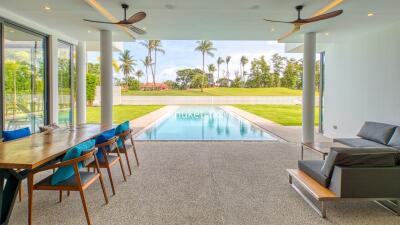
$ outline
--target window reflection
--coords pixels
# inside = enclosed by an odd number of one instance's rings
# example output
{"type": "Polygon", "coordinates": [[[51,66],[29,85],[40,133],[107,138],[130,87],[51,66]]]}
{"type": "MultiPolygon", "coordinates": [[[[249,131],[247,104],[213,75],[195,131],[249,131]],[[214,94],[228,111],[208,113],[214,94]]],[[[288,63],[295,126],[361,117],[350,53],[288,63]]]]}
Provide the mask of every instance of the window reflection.
{"type": "Polygon", "coordinates": [[[24,127],[29,127],[32,132],[38,132],[38,127],[44,125],[44,120],[45,106],[44,102],[45,98],[44,92],[45,88],[45,48],[46,38],[19,30],[13,27],[5,25],[4,28],[4,114],[4,130],[12,130],[24,127]]]}

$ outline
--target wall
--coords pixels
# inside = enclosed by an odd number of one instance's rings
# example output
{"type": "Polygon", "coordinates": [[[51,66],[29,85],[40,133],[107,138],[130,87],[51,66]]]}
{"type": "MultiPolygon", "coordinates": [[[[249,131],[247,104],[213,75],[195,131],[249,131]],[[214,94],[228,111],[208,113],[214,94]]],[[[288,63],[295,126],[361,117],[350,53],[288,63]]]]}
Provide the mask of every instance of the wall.
{"type": "MultiPolygon", "coordinates": [[[[122,104],[121,101],[121,87],[119,86],[113,86],[113,105],[118,105],[122,104]]],[[[96,106],[101,106],[101,88],[100,86],[96,86],[95,98],[93,102],[93,105],[96,106]]]]}
{"type": "Polygon", "coordinates": [[[375,30],[363,35],[350,37],[344,40],[338,41],[330,46],[326,49],[326,57],[324,105],[324,134],[330,137],[351,137],[356,135],[365,120],[384,122],[400,125],[400,24],[395,24],[375,30]],[[337,129],[333,128],[337,125],[337,129]]]}

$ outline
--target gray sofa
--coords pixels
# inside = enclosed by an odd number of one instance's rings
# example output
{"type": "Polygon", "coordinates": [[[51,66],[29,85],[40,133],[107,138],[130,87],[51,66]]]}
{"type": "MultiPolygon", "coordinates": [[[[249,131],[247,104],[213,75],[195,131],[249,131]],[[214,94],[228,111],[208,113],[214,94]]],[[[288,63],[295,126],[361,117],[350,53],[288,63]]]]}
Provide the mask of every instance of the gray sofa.
{"type": "Polygon", "coordinates": [[[390,148],[332,148],[326,160],[302,160],[298,162],[299,169],[314,179],[318,183],[334,192],[337,197],[344,198],[400,198],[400,151],[390,148]]]}
{"type": "MultiPolygon", "coordinates": [[[[393,125],[367,121],[363,126],[358,134],[358,138],[343,138],[334,140],[351,147],[344,148],[331,148],[326,160],[302,160],[298,162],[298,168],[322,186],[331,191],[335,195],[334,199],[352,198],[359,199],[371,199],[398,215],[400,215],[400,127],[393,125]]],[[[321,201],[321,209],[306,199],[309,204],[324,218],[325,214],[324,200],[321,201]]],[[[306,186],[304,190],[310,190],[306,186]]]]}
{"type": "Polygon", "coordinates": [[[347,145],[351,147],[379,147],[377,148],[385,147],[389,147],[393,148],[400,149],[400,127],[394,125],[382,123],[368,121],[364,123],[361,129],[357,135],[360,138],[340,138],[334,139],[334,141],[347,145]]]}

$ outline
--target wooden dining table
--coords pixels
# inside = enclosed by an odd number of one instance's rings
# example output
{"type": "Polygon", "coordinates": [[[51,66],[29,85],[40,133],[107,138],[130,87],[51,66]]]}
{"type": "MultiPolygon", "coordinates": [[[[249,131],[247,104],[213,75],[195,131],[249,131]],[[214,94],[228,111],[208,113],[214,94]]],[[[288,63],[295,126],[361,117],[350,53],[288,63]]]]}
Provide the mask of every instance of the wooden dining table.
{"type": "Polygon", "coordinates": [[[112,125],[83,124],[78,126],[65,128],[59,128],[42,133],[34,134],[28,137],[12,141],[0,143],[0,225],[8,224],[18,192],[22,180],[26,178],[30,171],[39,167],[46,165],[63,156],[67,150],[76,145],[92,138],[105,131],[112,129],[112,125]]]}

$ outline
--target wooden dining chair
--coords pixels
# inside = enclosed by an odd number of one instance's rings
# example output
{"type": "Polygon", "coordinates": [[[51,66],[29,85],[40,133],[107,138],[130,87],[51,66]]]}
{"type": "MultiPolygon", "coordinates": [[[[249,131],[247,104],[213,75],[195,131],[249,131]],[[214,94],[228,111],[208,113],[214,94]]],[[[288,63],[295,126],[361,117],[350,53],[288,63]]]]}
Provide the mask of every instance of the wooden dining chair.
{"type": "MultiPolygon", "coordinates": [[[[125,155],[127,163],[128,168],[130,173],[131,176],[132,174],[128,154],[128,148],[132,146],[133,151],[136,161],[138,167],[139,165],[139,163],[136,151],[133,140],[132,130],[130,128],[122,133],[118,134],[116,134],[121,142],[122,144],[119,146],[118,147],[120,153],[125,155]],[[130,139],[132,144],[133,145],[126,144],[125,141],[130,139]]],[[[116,150],[117,149],[115,149],[110,152],[112,153],[117,153],[116,150]]]]}
{"type": "MultiPolygon", "coordinates": [[[[113,137],[107,141],[96,145],[96,147],[100,152],[101,150],[101,156],[98,156],[99,167],[102,168],[106,168],[110,181],[112,189],[113,195],[115,195],[115,189],[113,180],[111,172],[111,167],[114,166],[119,160],[119,162],[124,180],[125,181],[126,181],[126,177],[122,162],[121,156],[117,144],[118,137],[113,137]],[[111,153],[110,155],[111,151],[115,151],[116,155],[112,154],[111,153]]],[[[92,168],[94,169],[96,166],[96,162],[92,162],[87,165],[88,171],[92,168]]]]}
{"type": "Polygon", "coordinates": [[[32,223],[33,192],[35,190],[50,190],[59,191],[60,195],[60,202],[62,199],[62,191],[79,191],[86,219],[88,225],[92,224],[91,223],[87,207],[85,198],[84,191],[99,178],[103,193],[106,204],[108,204],[108,199],[99,165],[97,158],[95,154],[95,150],[94,148],[91,150],[86,152],[81,156],[70,160],[59,162],[53,165],[45,166],[36,170],[31,171],[28,175],[28,224],[31,225],[32,223]],[[52,174],[34,185],[34,174],[45,171],[55,169],[68,166],[73,166],[74,171],[74,175],[71,177],[54,185],[51,184],[52,174]],[[94,162],[96,170],[94,172],[90,172],[80,171],[79,168],[84,162],[94,156],[94,162]]]}

